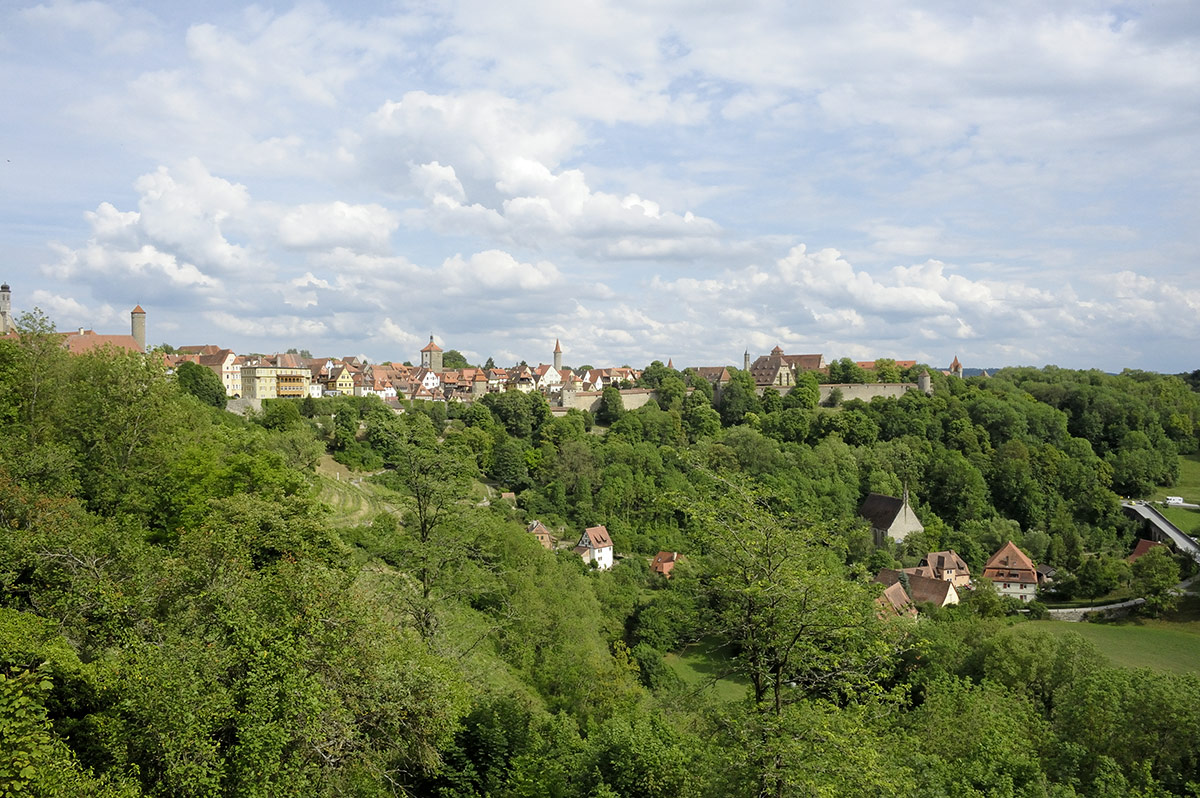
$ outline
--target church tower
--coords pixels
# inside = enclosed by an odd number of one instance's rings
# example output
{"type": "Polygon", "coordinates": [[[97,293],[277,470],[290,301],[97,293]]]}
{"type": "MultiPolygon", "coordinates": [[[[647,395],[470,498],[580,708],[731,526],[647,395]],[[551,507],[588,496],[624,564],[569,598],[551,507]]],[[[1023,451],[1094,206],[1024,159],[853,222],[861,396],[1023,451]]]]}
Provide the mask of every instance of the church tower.
{"type": "Polygon", "coordinates": [[[558,339],[556,339],[555,347],[553,353],[553,366],[555,370],[562,370],[562,351],[560,343],[558,339]]]}
{"type": "Polygon", "coordinates": [[[750,370],[751,362],[750,354],[747,349],[744,353],[744,363],[743,370],[748,372],[750,370]]]}
{"type": "Polygon", "coordinates": [[[15,328],[11,318],[11,309],[10,305],[11,297],[10,287],[6,282],[0,286],[0,336],[5,335],[14,330],[15,328]]]}

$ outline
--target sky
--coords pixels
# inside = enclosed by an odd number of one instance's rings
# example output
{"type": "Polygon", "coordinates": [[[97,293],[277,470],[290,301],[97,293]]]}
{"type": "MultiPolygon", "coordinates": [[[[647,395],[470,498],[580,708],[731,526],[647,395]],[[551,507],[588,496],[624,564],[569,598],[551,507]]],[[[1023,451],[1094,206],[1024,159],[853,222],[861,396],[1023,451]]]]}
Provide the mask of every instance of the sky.
{"type": "Polygon", "coordinates": [[[1193,0],[1124,3],[1011,0],[1005,3],[745,0],[262,3],[0,2],[0,280],[12,285],[14,312],[42,308],[60,328],[124,333],[134,304],[146,309],[149,344],[217,344],[243,353],[309,349],[313,354],[414,362],[429,336],[475,361],[547,363],[559,338],[567,365],[740,365],[743,351],[913,359],[945,368],[955,355],[967,367],[1026,365],[1181,372],[1200,368],[1200,9],[1193,0]]]}

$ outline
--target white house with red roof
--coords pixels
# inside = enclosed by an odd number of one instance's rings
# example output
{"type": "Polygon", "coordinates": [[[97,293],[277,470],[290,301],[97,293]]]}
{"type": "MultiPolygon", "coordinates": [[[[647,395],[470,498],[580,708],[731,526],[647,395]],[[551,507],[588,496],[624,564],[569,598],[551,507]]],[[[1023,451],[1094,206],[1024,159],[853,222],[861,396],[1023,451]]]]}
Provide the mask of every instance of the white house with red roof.
{"type": "Polygon", "coordinates": [[[585,563],[593,563],[598,570],[606,570],[611,568],[613,564],[613,545],[607,529],[602,525],[586,528],[582,534],[578,544],[573,551],[581,556],[585,563]]]}

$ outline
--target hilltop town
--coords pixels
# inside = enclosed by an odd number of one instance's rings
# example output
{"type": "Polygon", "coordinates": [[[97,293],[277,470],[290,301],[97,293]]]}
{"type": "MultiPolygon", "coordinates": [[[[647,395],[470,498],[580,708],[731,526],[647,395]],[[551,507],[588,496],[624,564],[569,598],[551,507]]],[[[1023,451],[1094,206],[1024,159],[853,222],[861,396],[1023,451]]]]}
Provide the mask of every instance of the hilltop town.
{"type": "MultiPolygon", "coordinates": [[[[187,361],[208,368],[219,378],[233,409],[259,407],[263,399],[335,396],[376,396],[397,409],[402,401],[473,402],[487,394],[515,390],[523,393],[540,392],[554,409],[598,410],[606,386],[619,389],[625,409],[636,409],[652,399],[652,390],[642,382],[644,369],[622,366],[572,368],[564,366],[562,343],[556,339],[549,363],[471,366],[454,350],[455,363],[445,363],[446,352],[431,333],[428,342],[419,352],[415,366],[407,358],[373,364],[354,356],[311,357],[296,350],[271,354],[244,354],[218,344],[187,344],[159,352],[168,371],[187,361]]],[[[813,373],[820,384],[820,401],[828,401],[835,391],[840,398],[869,400],[877,396],[897,397],[909,390],[931,391],[928,369],[911,360],[849,361],[827,362],[823,354],[787,354],[778,345],[767,354],[752,357],[749,351],[744,352],[741,369],[752,377],[758,396],[770,389],[785,392],[799,383],[801,373],[813,373]]],[[[131,311],[129,334],[101,334],[86,328],[62,333],[64,346],[75,354],[104,346],[146,353],[146,311],[139,305],[131,311]]],[[[706,380],[717,398],[733,378],[733,365],[695,365],[679,369],[691,380],[706,380]]],[[[11,314],[11,287],[7,283],[0,287],[0,336],[15,330],[11,314]]],[[[944,375],[963,377],[962,367],[956,355],[944,375]]],[[[665,369],[675,372],[673,360],[668,356],[665,369]]]]}

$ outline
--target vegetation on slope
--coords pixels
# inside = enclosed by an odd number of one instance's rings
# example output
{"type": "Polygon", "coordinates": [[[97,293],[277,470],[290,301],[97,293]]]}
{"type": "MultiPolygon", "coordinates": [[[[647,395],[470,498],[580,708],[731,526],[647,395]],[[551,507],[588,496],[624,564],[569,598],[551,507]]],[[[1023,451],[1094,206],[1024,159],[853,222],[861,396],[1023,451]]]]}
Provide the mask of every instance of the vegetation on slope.
{"type": "Polygon", "coordinates": [[[1135,576],[1119,569],[1134,531],[1118,510],[1117,491],[1174,478],[1178,453],[1196,451],[1197,397],[1167,377],[1018,369],[989,380],[936,380],[935,393],[816,409],[810,389],[759,400],[743,383],[713,406],[705,390],[677,391],[690,375],[662,374],[662,402],[629,413],[613,403],[608,433],[594,436],[585,413],[554,417],[540,398],[504,393],[470,407],[419,406],[399,417],[374,399],[274,402],[249,421],[218,410],[142,357],[106,352],[67,356],[39,318],[25,318],[21,339],[0,342],[0,735],[0,794],[197,795],[1187,795],[1200,783],[1200,681],[1196,676],[1112,668],[1081,635],[1005,631],[1005,604],[983,589],[958,608],[927,611],[918,622],[879,620],[869,574],[937,548],[956,547],[974,568],[1005,538],[1068,572],[1080,595],[1135,576]],[[900,492],[907,485],[927,531],[902,545],[875,546],[854,511],[866,491],[900,492]],[[535,516],[569,537],[584,524],[606,523],[624,556],[610,572],[591,571],[570,551],[544,551],[523,528],[535,516]],[[700,653],[738,690],[715,702],[668,656],[700,653]],[[334,490],[315,470],[325,452],[364,472],[334,490]],[[646,556],[663,548],[687,553],[668,583],[649,571],[646,556]],[[519,509],[480,501],[479,478],[519,492],[519,509]]]}

